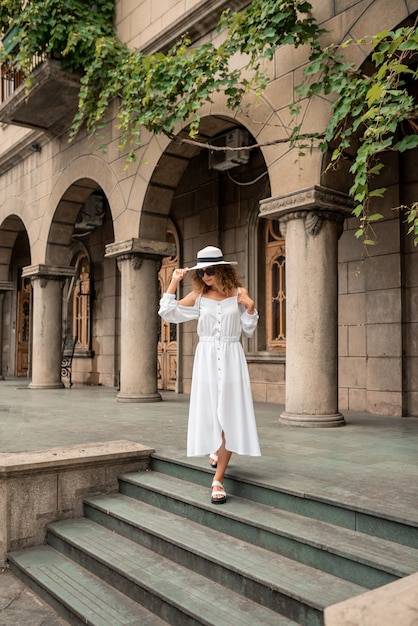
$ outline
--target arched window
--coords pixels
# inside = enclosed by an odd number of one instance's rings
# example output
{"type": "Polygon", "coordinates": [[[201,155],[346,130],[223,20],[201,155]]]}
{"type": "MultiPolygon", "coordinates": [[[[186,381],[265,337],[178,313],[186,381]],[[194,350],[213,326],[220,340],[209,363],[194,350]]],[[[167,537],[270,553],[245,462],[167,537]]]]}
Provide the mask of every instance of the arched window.
{"type": "Polygon", "coordinates": [[[72,330],[73,336],[77,341],[77,347],[87,350],[90,350],[90,296],[91,292],[90,285],[90,261],[87,255],[83,253],[78,259],[76,264],[77,270],[76,279],[73,294],[72,330]]]}
{"type": "Polygon", "coordinates": [[[265,233],[266,273],[266,350],[284,350],[286,346],[286,290],[285,267],[286,260],[285,241],[280,234],[277,220],[268,220],[266,224],[265,233]]]}

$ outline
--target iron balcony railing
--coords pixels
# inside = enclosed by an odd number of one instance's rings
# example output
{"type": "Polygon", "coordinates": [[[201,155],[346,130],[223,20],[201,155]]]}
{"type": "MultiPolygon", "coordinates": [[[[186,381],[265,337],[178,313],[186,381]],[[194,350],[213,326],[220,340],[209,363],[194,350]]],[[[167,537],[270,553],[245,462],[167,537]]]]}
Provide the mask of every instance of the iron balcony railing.
{"type": "MultiPolygon", "coordinates": [[[[24,76],[22,70],[15,68],[11,62],[4,62],[0,67],[1,102],[2,103],[10,97],[11,97],[17,88],[24,83],[24,76]]],[[[46,54],[34,56],[30,67],[31,72],[43,62],[47,58],[46,54]]]]}

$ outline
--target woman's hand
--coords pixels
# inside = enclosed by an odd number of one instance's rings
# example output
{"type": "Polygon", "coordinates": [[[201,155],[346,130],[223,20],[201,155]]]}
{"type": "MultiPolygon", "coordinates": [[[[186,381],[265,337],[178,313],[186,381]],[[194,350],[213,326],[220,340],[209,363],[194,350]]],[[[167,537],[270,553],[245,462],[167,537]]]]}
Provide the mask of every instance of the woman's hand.
{"type": "Polygon", "coordinates": [[[240,292],[238,295],[238,303],[242,304],[244,305],[246,309],[248,314],[253,315],[255,311],[255,303],[250,297],[246,288],[241,288],[240,292]]]}
{"type": "Polygon", "coordinates": [[[166,293],[173,294],[175,294],[177,289],[178,285],[185,276],[189,271],[189,269],[187,268],[176,268],[173,272],[172,276],[171,281],[168,288],[167,289],[166,293]]]}

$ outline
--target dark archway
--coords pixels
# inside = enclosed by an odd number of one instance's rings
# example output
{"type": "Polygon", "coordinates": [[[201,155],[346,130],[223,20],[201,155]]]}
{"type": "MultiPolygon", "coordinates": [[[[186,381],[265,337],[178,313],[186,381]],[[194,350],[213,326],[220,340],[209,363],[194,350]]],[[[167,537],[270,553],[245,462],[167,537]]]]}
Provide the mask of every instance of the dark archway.
{"type": "MultiPolygon", "coordinates": [[[[204,159],[208,160],[209,150],[199,146],[191,145],[187,127],[179,133],[170,143],[160,158],[151,178],[144,201],[140,226],[140,235],[145,238],[164,241],[167,225],[167,221],[178,186],[182,178],[193,159],[201,153],[205,153],[204,159]]],[[[233,129],[242,128],[236,121],[230,118],[219,116],[209,116],[201,119],[199,134],[195,139],[200,143],[209,143],[216,137],[233,129]]],[[[250,143],[255,142],[250,137],[250,143]]]]}
{"type": "Polygon", "coordinates": [[[0,353],[2,360],[2,367],[0,371],[8,375],[27,376],[30,371],[31,304],[31,287],[30,280],[22,278],[22,268],[30,264],[31,260],[30,247],[28,235],[22,220],[17,215],[12,215],[5,219],[0,229],[1,243],[0,283],[9,287],[1,290],[0,333],[0,353]]]}

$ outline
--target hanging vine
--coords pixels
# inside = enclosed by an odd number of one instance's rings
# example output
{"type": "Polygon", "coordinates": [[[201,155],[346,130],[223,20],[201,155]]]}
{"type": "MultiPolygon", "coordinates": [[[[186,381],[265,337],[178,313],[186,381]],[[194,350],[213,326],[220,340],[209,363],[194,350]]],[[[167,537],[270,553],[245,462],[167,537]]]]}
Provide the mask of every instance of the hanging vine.
{"type": "Polygon", "coordinates": [[[94,14],[88,4],[79,0],[29,0],[25,3],[14,0],[2,0],[1,24],[8,25],[10,14],[19,28],[19,49],[11,61],[29,77],[33,55],[46,53],[61,58],[63,67],[69,70],[83,70],[78,111],[74,119],[71,137],[75,137],[84,123],[91,134],[99,128],[111,102],[117,98],[119,104],[118,123],[121,134],[121,149],[129,143],[132,148],[129,158],[134,158],[135,148],[140,142],[142,128],[157,133],[171,133],[177,123],[191,119],[190,135],[196,135],[199,124],[199,110],[205,102],[210,101],[215,92],[223,91],[227,96],[227,106],[234,109],[240,106],[243,96],[253,89],[260,94],[267,84],[267,78],[260,69],[260,63],[263,58],[271,59],[278,45],[289,44],[296,46],[316,41],[320,31],[310,14],[311,5],[303,0],[273,0],[267,3],[260,0],[255,0],[241,12],[224,11],[217,30],[224,31],[224,41],[217,47],[210,42],[194,48],[186,35],[165,54],[160,52],[148,55],[128,47],[117,38],[112,25],[114,2],[109,0],[96,0],[94,14]],[[230,69],[230,61],[236,53],[244,54],[247,61],[243,68],[230,69]]]}
{"type": "MultiPolygon", "coordinates": [[[[369,245],[376,243],[372,225],[384,216],[372,209],[372,200],[383,196],[387,188],[375,186],[374,180],[385,166],[379,157],[386,151],[404,152],[418,147],[418,105],[413,86],[418,77],[418,66],[416,56],[418,49],[418,39],[417,22],[411,26],[383,32],[358,41],[348,40],[340,46],[332,45],[322,50],[317,45],[311,56],[309,65],[304,69],[305,79],[297,89],[300,100],[292,105],[292,113],[299,115],[301,100],[317,96],[332,97],[331,115],[324,135],[317,135],[322,152],[331,151],[331,161],[328,167],[335,167],[350,154],[353,159],[350,171],[353,176],[353,182],[349,192],[355,203],[354,215],[359,218],[359,227],[355,235],[369,245]],[[372,67],[368,73],[355,69],[354,65],[345,61],[342,51],[352,45],[369,46],[374,50],[371,56],[372,67]]],[[[415,234],[414,242],[418,244],[418,202],[409,207],[403,207],[409,227],[408,234],[415,234]]],[[[301,129],[295,126],[294,133],[295,139],[301,129]]]]}

